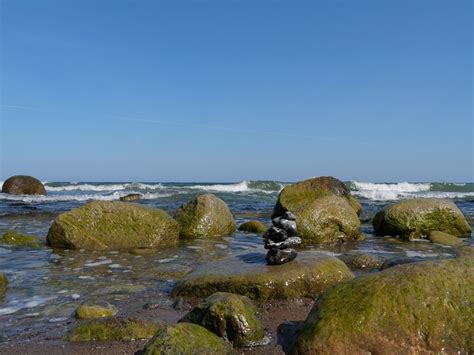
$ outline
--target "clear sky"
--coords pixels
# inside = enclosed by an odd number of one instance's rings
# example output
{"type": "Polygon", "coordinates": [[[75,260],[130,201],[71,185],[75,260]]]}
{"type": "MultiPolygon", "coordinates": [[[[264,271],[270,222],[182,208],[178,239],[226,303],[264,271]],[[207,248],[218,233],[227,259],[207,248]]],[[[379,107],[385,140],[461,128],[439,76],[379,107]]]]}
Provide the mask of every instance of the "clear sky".
{"type": "Polygon", "coordinates": [[[30,174],[49,181],[238,181],[244,179],[271,179],[289,181],[320,175],[333,175],[344,180],[387,181],[473,181],[473,8],[471,0],[273,1],[213,1],[1,0],[1,131],[0,180],[14,174],[30,174]]]}

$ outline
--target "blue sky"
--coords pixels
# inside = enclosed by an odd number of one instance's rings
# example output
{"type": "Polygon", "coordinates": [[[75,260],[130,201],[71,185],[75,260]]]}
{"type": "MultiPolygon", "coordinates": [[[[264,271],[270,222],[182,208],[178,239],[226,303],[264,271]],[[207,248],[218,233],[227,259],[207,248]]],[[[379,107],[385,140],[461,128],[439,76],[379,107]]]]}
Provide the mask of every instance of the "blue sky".
{"type": "Polygon", "coordinates": [[[93,181],[236,181],[244,179],[272,179],[290,181],[318,175],[333,175],[345,180],[388,181],[473,181],[473,11],[471,1],[402,0],[362,1],[145,1],[1,0],[1,39],[2,73],[0,180],[14,174],[32,174],[44,180],[93,181]]]}

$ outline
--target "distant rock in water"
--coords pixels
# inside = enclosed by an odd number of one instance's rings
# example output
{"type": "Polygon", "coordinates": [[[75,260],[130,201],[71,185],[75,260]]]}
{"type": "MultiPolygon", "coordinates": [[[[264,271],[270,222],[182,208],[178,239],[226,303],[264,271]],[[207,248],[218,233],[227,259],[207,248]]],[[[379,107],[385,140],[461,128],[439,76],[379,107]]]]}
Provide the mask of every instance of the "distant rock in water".
{"type": "Polygon", "coordinates": [[[233,217],[227,205],[224,201],[212,194],[205,194],[197,196],[189,202],[181,206],[176,212],[175,218],[181,227],[181,237],[186,238],[197,238],[221,236],[233,233],[236,229],[236,225],[233,217]]]}
{"type": "Polygon", "coordinates": [[[252,220],[244,223],[239,226],[238,230],[241,231],[252,233],[263,233],[266,231],[267,227],[261,222],[256,220],[252,220]]]}
{"type": "Polygon", "coordinates": [[[286,215],[288,220],[296,220],[298,235],[302,240],[304,244],[335,243],[360,239],[360,222],[358,216],[362,209],[360,203],[351,195],[348,187],[342,182],[333,177],[318,177],[299,182],[285,187],[280,193],[273,212],[273,219],[277,226],[282,224],[275,219],[286,215]]]}
{"type": "Polygon", "coordinates": [[[174,245],[178,242],[179,235],[179,224],[163,210],[117,201],[110,202],[106,201],[94,201],[58,216],[50,227],[47,238],[49,245],[53,247],[69,249],[106,250],[153,249],[174,245]]]}
{"type": "Polygon", "coordinates": [[[0,239],[0,244],[6,244],[8,245],[22,247],[39,248],[43,245],[39,238],[32,236],[21,234],[13,230],[10,230],[3,234],[3,235],[0,239]]]}
{"type": "Polygon", "coordinates": [[[317,300],[305,322],[300,336],[292,350],[291,354],[427,354],[431,353],[462,354],[472,354],[474,350],[473,326],[474,322],[474,309],[471,304],[474,297],[474,257],[462,257],[457,259],[428,261],[398,266],[383,271],[359,277],[339,284],[329,289],[317,300]]]}
{"type": "Polygon", "coordinates": [[[45,195],[47,194],[44,186],[41,181],[33,177],[29,176],[17,175],[9,178],[4,182],[2,188],[2,192],[15,195],[19,195],[23,194],[28,195],[45,195]]]}
{"type": "Polygon", "coordinates": [[[374,229],[376,234],[384,236],[386,235],[397,236],[408,238],[418,238],[426,236],[432,231],[436,230],[450,234],[457,237],[466,237],[470,236],[471,228],[463,214],[459,209],[451,200],[441,199],[425,198],[427,199],[415,199],[400,201],[385,208],[384,210],[377,213],[373,220],[374,229]]]}
{"type": "Polygon", "coordinates": [[[120,197],[119,200],[121,201],[128,202],[141,200],[143,197],[143,195],[138,193],[132,193],[125,196],[120,197]]]}

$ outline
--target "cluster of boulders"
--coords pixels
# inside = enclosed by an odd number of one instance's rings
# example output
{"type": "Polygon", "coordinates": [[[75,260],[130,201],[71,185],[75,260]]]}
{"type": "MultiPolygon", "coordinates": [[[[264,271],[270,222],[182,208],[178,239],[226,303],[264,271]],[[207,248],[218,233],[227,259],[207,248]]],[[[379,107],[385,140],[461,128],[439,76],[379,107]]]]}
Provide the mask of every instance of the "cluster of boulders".
{"type": "Polygon", "coordinates": [[[296,216],[287,210],[282,216],[273,218],[272,220],[273,226],[269,228],[263,237],[265,242],[264,248],[268,250],[265,260],[266,259],[268,265],[278,265],[286,263],[295,259],[297,255],[297,253],[292,247],[299,245],[302,241],[297,235],[297,231],[296,216]]]}

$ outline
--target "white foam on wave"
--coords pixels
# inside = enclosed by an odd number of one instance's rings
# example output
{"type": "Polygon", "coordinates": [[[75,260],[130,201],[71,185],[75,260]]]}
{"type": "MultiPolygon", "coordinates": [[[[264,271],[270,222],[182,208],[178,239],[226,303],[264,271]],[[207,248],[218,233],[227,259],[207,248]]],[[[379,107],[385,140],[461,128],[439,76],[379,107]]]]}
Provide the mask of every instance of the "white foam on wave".
{"type": "MultiPolygon", "coordinates": [[[[110,201],[117,200],[121,197],[126,195],[130,192],[113,192],[115,193],[100,195],[102,194],[81,194],[73,195],[63,194],[41,196],[37,195],[12,195],[0,193],[0,200],[20,201],[27,203],[57,202],[76,201],[86,201],[95,200],[110,201]]],[[[155,199],[167,197],[171,196],[173,194],[161,193],[144,193],[142,199],[155,199]]]]}
{"type": "Polygon", "coordinates": [[[204,185],[199,185],[189,186],[190,189],[196,189],[209,191],[224,192],[245,192],[250,190],[248,185],[248,181],[244,180],[244,181],[234,184],[226,184],[204,185]]]}
{"type": "Polygon", "coordinates": [[[354,195],[372,200],[385,201],[420,197],[427,198],[462,198],[474,196],[474,192],[454,192],[430,191],[431,187],[431,183],[411,183],[407,182],[393,183],[374,183],[354,181],[351,183],[354,195]]]}

